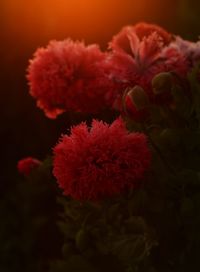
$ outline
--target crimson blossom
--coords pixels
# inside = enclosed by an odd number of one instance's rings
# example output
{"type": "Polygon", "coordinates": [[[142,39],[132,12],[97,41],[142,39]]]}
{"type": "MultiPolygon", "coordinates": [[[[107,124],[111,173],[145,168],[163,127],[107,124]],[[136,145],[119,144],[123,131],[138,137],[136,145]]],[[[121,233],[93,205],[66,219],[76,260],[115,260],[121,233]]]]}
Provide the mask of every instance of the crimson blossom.
{"type": "Polygon", "coordinates": [[[113,79],[119,82],[118,95],[118,102],[115,103],[116,107],[120,107],[120,101],[123,91],[127,87],[133,87],[137,85],[141,86],[147,94],[151,102],[156,102],[156,98],[152,90],[151,82],[154,76],[162,72],[171,72],[175,73],[180,77],[185,78],[188,70],[188,62],[183,53],[178,46],[175,45],[173,36],[162,28],[156,25],[144,23],[140,23],[133,26],[126,26],[116,35],[113,38],[109,45],[110,50],[110,62],[113,68],[111,72],[113,79]]]}
{"type": "Polygon", "coordinates": [[[106,53],[101,52],[98,46],[94,44],[87,46],[82,42],[77,41],[75,42],[70,39],[67,39],[63,41],[51,41],[46,48],[39,48],[35,53],[33,58],[30,62],[28,69],[28,73],[27,77],[29,81],[30,89],[30,93],[37,101],[37,105],[42,109],[49,118],[56,118],[57,115],[65,111],[74,111],[88,113],[96,113],[113,103],[109,99],[109,90],[112,84],[109,78],[108,68],[106,60],[106,53]]]}
{"type": "Polygon", "coordinates": [[[71,135],[64,135],[54,149],[54,154],[53,173],[60,187],[64,190],[64,194],[70,196],[75,199],[82,200],[97,200],[121,193],[126,189],[135,188],[139,185],[144,177],[146,171],[150,165],[151,159],[151,153],[148,147],[147,137],[141,133],[129,133],[126,128],[121,118],[119,118],[109,125],[101,121],[93,120],[91,128],[87,127],[86,123],[82,123],[76,126],[71,129],[71,135]]]}
{"type": "Polygon", "coordinates": [[[17,168],[19,172],[20,173],[24,175],[25,176],[29,176],[29,174],[30,174],[32,170],[36,169],[37,167],[41,165],[41,161],[38,160],[38,159],[31,157],[27,157],[25,158],[24,158],[18,161],[17,168]]]}

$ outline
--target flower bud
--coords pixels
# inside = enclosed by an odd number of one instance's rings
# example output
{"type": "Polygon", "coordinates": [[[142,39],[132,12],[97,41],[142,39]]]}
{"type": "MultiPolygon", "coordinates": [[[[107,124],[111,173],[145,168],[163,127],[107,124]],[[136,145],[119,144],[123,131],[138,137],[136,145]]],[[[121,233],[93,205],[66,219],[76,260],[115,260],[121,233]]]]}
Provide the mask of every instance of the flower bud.
{"type": "Polygon", "coordinates": [[[173,84],[173,78],[171,73],[169,72],[162,72],[158,74],[152,79],[152,85],[154,94],[158,95],[162,93],[171,91],[173,84]]]}
{"type": "Polygon", "coordinates": [[[147,95],[143,89],[143,88],[137,85],[135,87],[130,89],[126,94],[125,99],[125,108],[126,112],[131,118],[137,122],[141,122],[147,120],[147,119],[149,116],[149,107],[148,109],[149,104],[149,100],[147,95]]]}
{"type": "Polygon", "coordinates": [[[89,235],[88,234],[86,230],[82,229],[80,229],[76,235],[75,239],[77,248],[80,250],[83,250],[87,248],[89,243],[90,243],[89,235]]]}
{"type": "Polygon", "coordinates": [[[20,174],[22,174],[27,177],[28,176],[29,176],[32,171],[41,165],[41,161],[39,161],[39,160],[32,157],[27,157],[18,161],[17,168],[20,174]]]}

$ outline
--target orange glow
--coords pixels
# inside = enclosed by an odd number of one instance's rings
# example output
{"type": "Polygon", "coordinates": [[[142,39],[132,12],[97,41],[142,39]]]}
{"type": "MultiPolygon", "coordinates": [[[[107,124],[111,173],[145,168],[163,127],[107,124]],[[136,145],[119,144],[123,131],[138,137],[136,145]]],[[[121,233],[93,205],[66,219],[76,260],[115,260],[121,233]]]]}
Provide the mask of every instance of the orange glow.
{"type": "Polygon", "coordinates": [[[6,0],[4,6],[4,18],[7,28],[11,34],[19,38],[32,40],[36,38],[40,38],[41,36],[51,38],[63,38],[69,36],[80,39],[87,39],[90,41],[94,41],[98,37],[102,38],[107,37],[109,31],[118,31],[121,26],[117,27],[124,19],[131,24],[130,15],[133,19],[134,15],[137,21],[138,14],[144,13],[144,1],[130,0],[62,0],[19,0],[15,1],[11,0],[6,0]]]}

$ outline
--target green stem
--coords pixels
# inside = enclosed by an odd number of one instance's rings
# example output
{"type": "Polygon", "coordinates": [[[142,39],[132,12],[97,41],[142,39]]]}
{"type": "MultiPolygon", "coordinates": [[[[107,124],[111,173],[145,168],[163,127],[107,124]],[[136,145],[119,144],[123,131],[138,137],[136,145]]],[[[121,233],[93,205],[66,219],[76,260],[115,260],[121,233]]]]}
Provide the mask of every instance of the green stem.
{"type": "Polygon", "coordinates": [[[144,131],[146,135],[147,135],[152,146],[160,158],[166,168],[174,175],[176,175],[176,170],[171,166],[163,155],[160,149],[159,148],[154,142],[152,138],[148,132],[145,126],[146,125],[143,125],[144,131]]]}

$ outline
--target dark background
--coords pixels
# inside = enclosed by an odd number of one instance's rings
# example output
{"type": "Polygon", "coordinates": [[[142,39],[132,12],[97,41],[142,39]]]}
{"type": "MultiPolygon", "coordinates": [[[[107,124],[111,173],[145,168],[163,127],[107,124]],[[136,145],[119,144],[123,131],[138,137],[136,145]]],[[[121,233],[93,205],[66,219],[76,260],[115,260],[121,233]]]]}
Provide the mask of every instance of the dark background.
{"type": "Polygon", "coordinates": [[[117,33],[124,25],[133,24],[142,21],[157,23],[173,33],[181,35],[187,39],[197,40],[200,30],[200,19],[199,21],[200,7],[200,0],[81,0],[0,0],[0,56],[1,66],[0,76],[1,90],[0,108],[1,126],[0,130],[1,138],[1,192],[4,192],[11,187],[17,174],[16,167],[16,163],[20,158],[31,155],[43,159],[47,153],[51,153],[51,149],[55,144],[60,134],[71,122],[67,113],[53,121],[46,118],[41,110],[35,106],[35,101],[28,95],[28,87],[25,75],[29,59],[31,58],[34,51],[41,46],[46,46],[50,39],[54,39],[61,40],[70,36],[74,39],[85,40],[86,44],[91,43],[99,43],[104,50],[107,44],[113,35],[117,33]]]}

